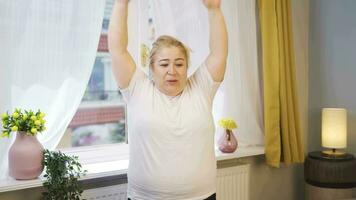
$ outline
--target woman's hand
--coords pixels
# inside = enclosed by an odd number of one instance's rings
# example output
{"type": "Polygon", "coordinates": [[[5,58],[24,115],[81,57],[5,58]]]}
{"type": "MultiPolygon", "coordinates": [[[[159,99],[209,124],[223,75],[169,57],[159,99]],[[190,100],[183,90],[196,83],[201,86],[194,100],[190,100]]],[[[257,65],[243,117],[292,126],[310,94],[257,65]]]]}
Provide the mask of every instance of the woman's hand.
{"type": "Polygon", "coordinates": [[[112,62],[111,62],[114,75],[117,81],[118,86],[121,88],[126,88],[129,84],[132,77],[136,69],[136,65],[132,57],[127,49],[128,43],[128,26],[127,28],[128,8],[129,0],[115,0],[115,5],[114,3],[112,14],[109,25],[108,36],[108,43],[109,51],[111,55],[112,62]]]}
{"type": "Polygon", "coordinates": [[[226,26],[223,14],[220,8],[221,4],[221,0],[202,0],[204,5],[208,9],[209,23],[209,33],[210,31],[209,42],[210,52],[205,62],[209,72],[215,82],[221,82],[224,78],[226,66],[228,50],[228,39],[226,26]]]}
{"type": "Polygon", "coordinates": [[[220,8],[221,2],[221,0],[203,0],[203,3],[208,10],[220,8]]]}

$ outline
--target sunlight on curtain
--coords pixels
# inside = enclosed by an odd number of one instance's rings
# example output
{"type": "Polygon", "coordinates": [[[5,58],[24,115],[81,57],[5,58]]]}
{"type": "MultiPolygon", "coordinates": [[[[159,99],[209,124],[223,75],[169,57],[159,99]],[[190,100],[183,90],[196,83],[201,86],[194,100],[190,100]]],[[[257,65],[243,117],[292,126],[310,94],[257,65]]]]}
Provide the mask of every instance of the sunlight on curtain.
{"type": "MultiPolygon", "coordinates": [[[[257,53],[256,10],[256,6],[255,1],[245,0],[237,1],[222,1],[222,8],[226,21],[229,34],[229,54],[226,74],[223,82],[216,96],[214,104],[214,116],[216,121],[223,117],[229,117],[235,119],[239,126],[236,135],[239,141],[239,146],[263,145],[263,125],[261,95],[257,53]]],[[[209,52],[209,28],[207,11],[200,0],[195,1],[189,0],[174,1],[160,0],[139,0],[139,7],[140,12],[139,21],[140,44],[144,44],[149,47],[155,38],[165,34],[175,36],[191,48],[191,61],[188,74],[191,75],[205,59],[209,52]]],[[[218,133],[215,137],[219,137],[218,133]]],[[[147,73],[147,66],[145,70],[147,73]]]]}
{"type": "MultiPolygon", "coordinates": [[[[257,39],[255,1],[247,0],[241,0],[237,1],[223,1],[222,7],[227,25],[229,37],[229,51],[227,67],[224,80],[216,96],[214,104],[214,114],[216,121],[221,118],[228,117],[235,119],[239,127],[236,132],[240,148],[241,146],[250,146],[263,145],[263,124],[262,103],[260,85],[261,80],[260,78],[257,53],[257,39]]],[[[217,132],[220,133],[223,131],[219,128],[217,132]]],[[[218,133],[215,137],[220,137],[218,133]]]]}
{"type": "MultiPolygon", "coordinates": [[[[63,135],[66,127],[72,118],[80,102],[88,81],[94,61],[100,33],[105,1],[99,0],[82,0],[46,1],[32,0],[24,1],[16,0],[14,1],[2,1],[0,8],[0,68],[7,70],[5,86],[5,93],[0,94],[6,99],[0,102],[0,113],[17,107],[25,109],[40,109],[46,113],[47,130],[37,136],[45,148],[54,149],[63,135]]],[[[2,139],[0,146],[0,178],[6,176],[7,169],[7,154],[9,145],[14,139],[14,135],[9,139],[2,139]]]]}

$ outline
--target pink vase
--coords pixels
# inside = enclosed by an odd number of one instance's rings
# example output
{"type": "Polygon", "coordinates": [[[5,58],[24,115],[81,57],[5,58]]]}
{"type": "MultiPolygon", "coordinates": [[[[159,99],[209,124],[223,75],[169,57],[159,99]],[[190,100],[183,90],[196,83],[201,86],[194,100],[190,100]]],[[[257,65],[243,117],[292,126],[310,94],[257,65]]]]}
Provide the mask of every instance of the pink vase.
{"type": "Polygon", "coordinates": [[[39,142],[35,136],[30,136],[25,134],[25,132],[17,132],[16,139],[9,151],[9,173],[12,178],[24,180],[27,179],[34,179],[38,177],[42,173],[43,169],[42,160],[43,162],[43,146],[39,142]]]}
{"type": "Polygon", "coordinates": [[[224,133],[223,133],[218,142],[219,150],[225,153],[232,153],[237,149],[238,143],[235,136],[234,135],[231,129],[225,129],[224,133]]]}

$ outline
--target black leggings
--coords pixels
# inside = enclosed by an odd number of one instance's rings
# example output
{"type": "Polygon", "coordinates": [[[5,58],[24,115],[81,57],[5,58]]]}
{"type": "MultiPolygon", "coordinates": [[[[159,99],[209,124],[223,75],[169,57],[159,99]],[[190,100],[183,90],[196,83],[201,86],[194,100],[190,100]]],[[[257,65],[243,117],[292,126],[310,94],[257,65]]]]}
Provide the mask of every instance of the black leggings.
{"type": "MultiPolygon", "coordinates": [[[[203,200],[216,200],[216,193],[213,194],[207,198],[203,200]]],[[[129,197],[128,200],[131,200],[129,197]]]]}

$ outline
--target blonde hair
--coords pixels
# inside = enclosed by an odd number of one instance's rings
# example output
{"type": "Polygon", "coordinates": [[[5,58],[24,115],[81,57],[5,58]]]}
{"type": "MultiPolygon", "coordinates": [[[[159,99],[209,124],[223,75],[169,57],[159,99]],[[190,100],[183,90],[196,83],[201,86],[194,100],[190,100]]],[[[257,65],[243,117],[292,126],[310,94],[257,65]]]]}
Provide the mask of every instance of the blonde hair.
{"type": "Polygon", "coordinates": [[[189,61],[190,57],[189,52],[189,48],[182,43],[182,42],[175,38],[171,36],[165,35],[159,36],[156,40],[152,45],[149,56],[149,66],[151,69],[154,61],[153,58],[158,51],[163,48],[168,47],[175,47],[179,48],[184,55],[186,60],[186,64],[187,68],[189,65],[189,61]]]}

